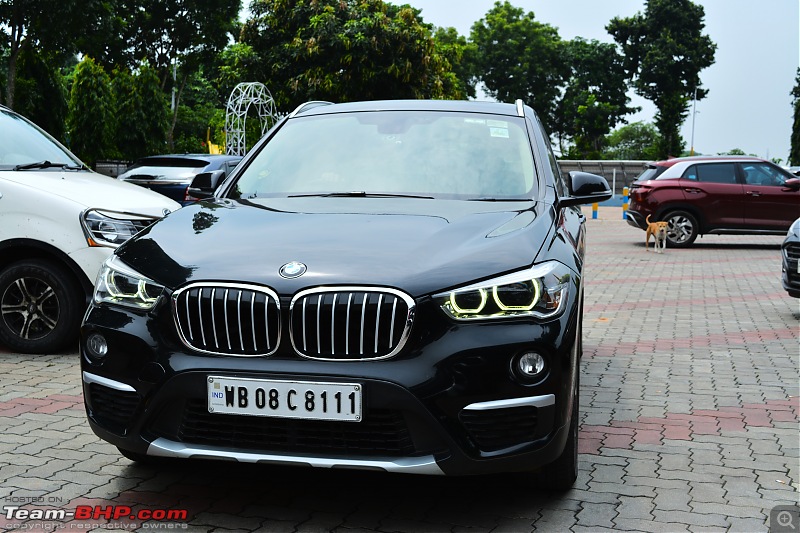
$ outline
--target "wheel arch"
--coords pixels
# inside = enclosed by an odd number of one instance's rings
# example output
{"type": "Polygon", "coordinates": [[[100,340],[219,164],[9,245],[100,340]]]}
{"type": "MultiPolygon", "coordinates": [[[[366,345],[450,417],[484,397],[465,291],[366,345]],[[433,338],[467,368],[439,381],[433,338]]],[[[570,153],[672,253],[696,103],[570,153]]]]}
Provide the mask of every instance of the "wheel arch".
{"type": "Polygon", "coordinates": [[[93,282],[87,278],[85,274],[78,264],[64,252],[53,246],[43,242],[31,239],[18,238],[0,242],[0,270],[11,264],[21,260],[30,259],[46,260],[62,267],[77,282],[85,296],[87,305],[92,292],[93,288],[93,282]]]}
{"type": "Polygon", "coordinates": [[[705,233],[707,228],[707,224],[705,218],[700,210],[690,204],[677,204],[673,203],[659,208],[656,212],[654,219],[660,221],[664,220],[671,212],[678,211],[685,211],[694,216],[698,223],[698,235],[701,235],[705,233]]]}

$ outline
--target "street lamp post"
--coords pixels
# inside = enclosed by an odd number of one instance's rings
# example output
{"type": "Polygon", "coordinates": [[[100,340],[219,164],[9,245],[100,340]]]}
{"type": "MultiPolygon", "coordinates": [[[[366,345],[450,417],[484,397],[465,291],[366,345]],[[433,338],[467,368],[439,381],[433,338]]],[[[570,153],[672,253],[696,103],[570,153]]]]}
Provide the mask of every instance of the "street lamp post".
{"type": "Polygon", "coordinates": [[[697,87],[695,87],[693,100],[692,121],[691,140],[691,144],[690,155],[693,156],[694,154],[694,145],[695,123],[696,109],[697,91],[697,87]]]}

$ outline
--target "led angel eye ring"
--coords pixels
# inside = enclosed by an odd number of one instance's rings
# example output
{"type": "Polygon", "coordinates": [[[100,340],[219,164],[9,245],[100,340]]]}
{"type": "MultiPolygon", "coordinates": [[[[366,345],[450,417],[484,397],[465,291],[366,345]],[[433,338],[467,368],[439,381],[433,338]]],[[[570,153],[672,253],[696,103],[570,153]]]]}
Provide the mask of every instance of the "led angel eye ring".
{"type": "Polygon", "coordinates": [[[525,306],[509,306],[504,304],[501,300],[498,293],[497,286],[493,286],[493,298],[498,307],[503,311],[530,311],[539,301],[541,294],[541,290],[540,285],[536,279],[531,280],[534,290],[534,294],[530,304],[525,306]]]}
{"type": "Polygon", "coordinates": [[[474,308],[463,308],[458,305],[455,300],[457,295],[455,292],[451,293],[449,298],[450,304],[454,311],[458,314],[475,314],[480,312],[485,306],[488,299],[487,291],[484,289],[478,289],[477,291],[481,297],[481,301],[478,307],[474,308]]]}

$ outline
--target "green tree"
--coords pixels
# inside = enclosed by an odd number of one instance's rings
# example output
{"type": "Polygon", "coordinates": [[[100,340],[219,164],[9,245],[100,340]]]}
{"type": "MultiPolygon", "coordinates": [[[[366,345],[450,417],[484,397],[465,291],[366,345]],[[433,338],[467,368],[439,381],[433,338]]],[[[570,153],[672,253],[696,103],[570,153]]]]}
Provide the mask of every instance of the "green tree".
{"type": "Polygon", "coordinates": [[[114,106],[110,77],[92,58],[87,57],[77,65],[70,93],[67,126],[71,150],[90,166],[113,153],[113,136],[115,124],[114,106]]]}
{"type": "Polygon", "coordinates": [[[51,0],[0,0],[0,38],[6,50],[5,58],[5,104],[14,109],[18,64],[22,53],[28,49],[33,50],[42,57],[53,59],[55,54],[69,54],[75,51],[78,40],[86,31],[91,29],[104,11],[105,0],[84,0],[80,2],[55,2],[51,0]]]}
{"type": "Polygon", "coordinates": [[[699,100],[707,96],[707,91],[701,87],[699,72],[713,64],[716,46],[707,35],[702,34],[704,27],[704,8],[688,0],[647,0],[644,14],[640,13],[628,18],[615,18],[605,27],[622,48],[626,69],[632,77],[635,90],[640,95],[653,102],[657,109],[655,123],[661,135],[658,157],[663,158],[681,153],[683,144],[680,134],[680,127],[686,118],[690,102],[694,96],[699,100]]]}
{"type": "Polygon", "coordinates": [[[243,28],[242,41],[256,51],[260,58],[253,73],[268,87],[280,109],[289,110],[307,100],[345,101],[408,98],[460,98],[459,83],[447,60],[437,49],[430,27],[423,23],[418,10],[406,5],[399,7],[376,0],[324,0],[302,1],[278,0],[254,0],[249,7],[252,15],[243,28]]]}
{"type": "Polygon", "coordinates": [[[477,48],[475,44],[467,41],[466,37],[459,35],[456,29],[452,27],[444,28],[440,27],[435,29],[434,38],[437,52],[447,60],[458,82],[458,87],[453,90],[468,98],[476,98],[476,78],[477,48]]]}
{"type": "Polygon", "coordinates": [[[66,82],[59,68],[60,58],[53,54],[43,56],[31,47],[26,47],[20,54],[17,66],[15,97],[15,109],[55,137],[63,141],[65,137],[65,124],[67,112],[67,103],[66,82]]]}
{"type": "Polygon", "coordinates": [[[660,135],[654,125],[641,122],[637,122],[625,125],[610,133],[606,138],[603,159],[630,160],[658,160],[658,147],[660,143],[660,135]]]}
{"type": "Polygon", "coordinates": [[[800,165],[800,68],[798,68],[796,76],[796,83],[791,93],[793,98],[792,103],[794,114],[793,126],[790,141],[790,152],[788,158],[790,165],[796,166],[800,165]]]}
{"type": "Polygon", "coordinates": [[[166,133],[168,125],[168,108],[155,70],[145,63],[135,74],[125,70],[114,70],[112,83],[115,106],[116,125],[114,139],[119,157],[128,160],[132,160],[163,151],[166,146],[166,133]]]}
{"type": "Polygon", "coordinates": [[[618,52],[616,45],[577,38],[566,43],[564,51],[570,71],[563,94],[558,103],[554,132],[561,139],[565,136],[573,136],[574,142],[569,157],[573,159],[600,159],[606,135],[623,120],[624,116],[639,110],[629,106],[627,78],[623,65],[623,59],[618,52]]]}
{"type": "Polygon", "coordinates": [[[738,148],[734,148],[726,152],[721,152],[717,154],[719,155],[723,155],[742,156],[747,155],[744,151],[738,148]]]}
{"type": "Polygon", "coordinates": [[[257,80],[256,73],[259,59],[257,54],[249,44],[238,42],[228,46],[219,53],[214,64],[212,84],[218,89],[218,101],[222,104],[226,103],[231,93],[239,83],[257,80]]]}
{"type": "Polygon", "coordinates": [[[114,61],[114,66],[135,69],[143,59],[158,73],[162,90],[168,93],[172,90],[175,104],[168,131],[168,144],[173,147],[174,132],[178,119],[181,98],[189,80],[204,65],[212,63],[219,52],[227,46],[231,36],[239,30],[238,17],[241,7],[241,1],[220,0],[138,0],[134,2],[118,2],[115,12],[116,22],[110,26],[120,31],[119,38],[125,46],[114,45],[108,48],[107,61],[114,61]]]}
{"type": "Polygon", "coordinates": [[[520,98],[536,110],[549,132],[555,130],[556,103],[560,95],[564,81],[570,72],[565,60],[564,45],[555,27],[535,21],[534,12],[527,13],[506,1],[495,3],[493,8],[481,19],[472,26],[470,39],[477,49],[477,72],[489,96],[501,101],[510,102],[520,98]]]}

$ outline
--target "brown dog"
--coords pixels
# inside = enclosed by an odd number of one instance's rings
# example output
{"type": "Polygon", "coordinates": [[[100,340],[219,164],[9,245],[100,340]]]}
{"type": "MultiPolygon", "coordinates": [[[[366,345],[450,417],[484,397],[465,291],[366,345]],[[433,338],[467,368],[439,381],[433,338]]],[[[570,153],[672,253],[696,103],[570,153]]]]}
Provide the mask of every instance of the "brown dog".
{"type": "Polygon", "coordinates": [[[646,219],[647,226],[646,233],[646,251],[649,251],[649,241],[651,234],[655,239],[655,251],[658,253],[662,253],[666,246],[668,223],[663,221],[650,223],[650,215],[648,215],[646,219]]]}

